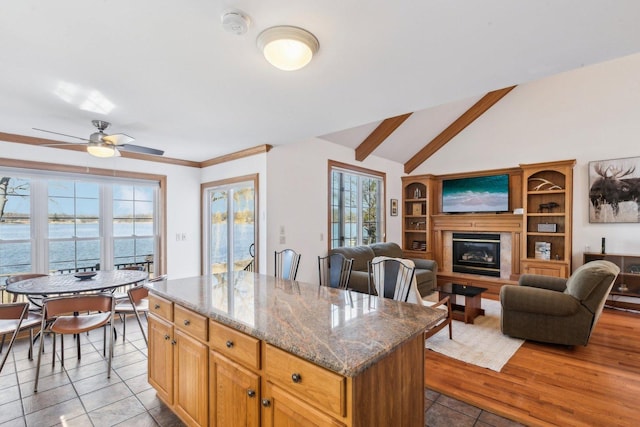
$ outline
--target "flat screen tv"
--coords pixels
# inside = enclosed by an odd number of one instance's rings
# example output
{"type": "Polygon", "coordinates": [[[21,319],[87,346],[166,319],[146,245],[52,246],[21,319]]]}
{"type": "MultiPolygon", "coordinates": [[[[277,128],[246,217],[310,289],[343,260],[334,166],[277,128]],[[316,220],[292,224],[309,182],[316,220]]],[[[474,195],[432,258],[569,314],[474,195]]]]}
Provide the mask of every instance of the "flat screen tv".
{"type": "Polygon", "coordinates": [[[446,179],[442,181],[442,209],[444,213],[472,213],[495,212],[509,212],[509,174],[501,174],[487,176],[469,177],[454,179],[446,179]]]}

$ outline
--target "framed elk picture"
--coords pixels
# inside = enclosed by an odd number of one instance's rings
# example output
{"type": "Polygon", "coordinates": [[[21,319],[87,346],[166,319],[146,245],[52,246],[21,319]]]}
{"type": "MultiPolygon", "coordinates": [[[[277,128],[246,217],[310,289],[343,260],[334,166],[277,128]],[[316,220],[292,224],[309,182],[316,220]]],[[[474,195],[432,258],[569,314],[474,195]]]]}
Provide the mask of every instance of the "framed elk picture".
{"type": "Polygon", "coordinates": [[[589,211],[589,222],[594,223],[640,223],[640,157],[628,158],[593,161],[589,163],[589,198],[590,202],[589,211]]]}

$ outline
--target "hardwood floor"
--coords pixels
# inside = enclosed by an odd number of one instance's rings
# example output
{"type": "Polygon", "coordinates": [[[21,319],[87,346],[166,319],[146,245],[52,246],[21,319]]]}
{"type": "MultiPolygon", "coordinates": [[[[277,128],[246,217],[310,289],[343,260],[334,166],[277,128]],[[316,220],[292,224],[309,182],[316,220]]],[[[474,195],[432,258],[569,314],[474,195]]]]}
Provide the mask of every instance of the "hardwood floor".
{"type": "Polygon", "coordinates": [[[534,426],[632,426],[640,423],[640,319],[640,314],[606,309],[602,313],[588,346],[567,347],[526,342],[499,373],[452,359],[432,351],[426,351],[425,367],[426,387],[521,423],[534,426]]]}

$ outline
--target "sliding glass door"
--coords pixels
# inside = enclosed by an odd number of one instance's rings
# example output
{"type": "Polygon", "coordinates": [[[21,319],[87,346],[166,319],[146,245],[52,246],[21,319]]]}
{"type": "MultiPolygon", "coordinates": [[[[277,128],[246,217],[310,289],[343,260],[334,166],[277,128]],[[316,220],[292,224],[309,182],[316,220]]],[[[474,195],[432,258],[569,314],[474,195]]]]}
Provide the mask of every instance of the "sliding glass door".
{"type": "Polygon", "coordinates": [[[204,274],[212,274],[229,271],[248,270],[256,270],[255,247],[257,231],[255,219],[256,205],[256,186],[257,176],[203,184],[204,225],[204,274]]]}

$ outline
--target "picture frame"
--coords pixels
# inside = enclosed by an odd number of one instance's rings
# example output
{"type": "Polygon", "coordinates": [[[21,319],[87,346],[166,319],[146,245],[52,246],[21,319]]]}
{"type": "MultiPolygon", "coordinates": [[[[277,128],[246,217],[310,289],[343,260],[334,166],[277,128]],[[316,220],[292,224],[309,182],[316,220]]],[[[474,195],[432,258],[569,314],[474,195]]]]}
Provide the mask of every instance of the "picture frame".
{"type": "Polygon", "coordinates": [[[625,158],[591,161],[588,168],[589,178],[589,223],[640,223],[640,200],[636,197],[640,191],[640,157],[625,158]]]}
{"type": "Polygon", "coordinates": [[[398,214],[398,200],[396,199],[390,199],[390,215],[393,216],[397,216],[398,214]]]}

